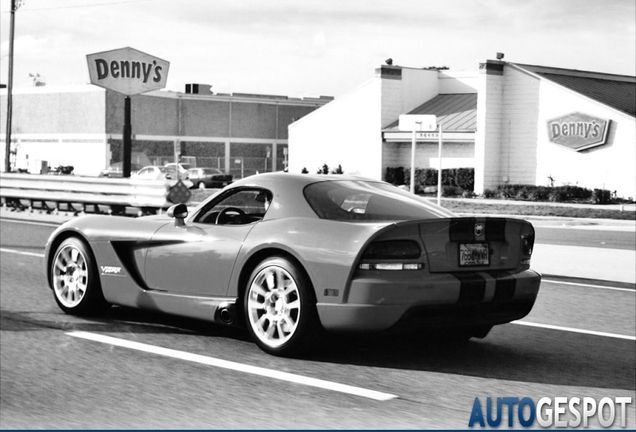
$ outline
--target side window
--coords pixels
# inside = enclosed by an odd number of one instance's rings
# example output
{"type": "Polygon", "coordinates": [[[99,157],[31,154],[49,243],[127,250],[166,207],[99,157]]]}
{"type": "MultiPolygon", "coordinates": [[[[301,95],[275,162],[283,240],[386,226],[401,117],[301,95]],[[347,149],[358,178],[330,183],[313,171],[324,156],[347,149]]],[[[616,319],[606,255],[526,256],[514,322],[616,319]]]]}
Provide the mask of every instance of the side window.
{"type": "Polygon", "coordinates": [[[264,216],[271,203],[272,197],[271,192],[261,189],[240,189],[233,190],[219,198],[210,202],[195,218],[195,222],[210,224],[226,225],[247,224],[256,222],[261,220],[264,216]]]}

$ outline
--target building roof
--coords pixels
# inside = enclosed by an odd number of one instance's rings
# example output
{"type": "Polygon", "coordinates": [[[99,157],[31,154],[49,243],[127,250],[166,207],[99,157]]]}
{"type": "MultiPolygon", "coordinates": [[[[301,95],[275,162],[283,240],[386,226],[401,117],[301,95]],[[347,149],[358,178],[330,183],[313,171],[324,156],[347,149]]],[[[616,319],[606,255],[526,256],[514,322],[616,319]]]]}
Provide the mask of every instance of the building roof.
{"type": "MultiPolygon", "coordinates": [[[[477,93],[467,93],[463,94],[440,94],[421,105],[407,114],[420,114],[437,115],[437,124],[441,124],[445,131],[475,131],[477,123],[477,93]]],[[[383,130],[397,130],[399,121],[395,121],[383,130]]]]}
{"type": "Polygon", "coordinates": [[[606,105],[631,116],[636,118],[636,77],[566,69],[520,64],[513,65],[537,75],[606,105]]]}

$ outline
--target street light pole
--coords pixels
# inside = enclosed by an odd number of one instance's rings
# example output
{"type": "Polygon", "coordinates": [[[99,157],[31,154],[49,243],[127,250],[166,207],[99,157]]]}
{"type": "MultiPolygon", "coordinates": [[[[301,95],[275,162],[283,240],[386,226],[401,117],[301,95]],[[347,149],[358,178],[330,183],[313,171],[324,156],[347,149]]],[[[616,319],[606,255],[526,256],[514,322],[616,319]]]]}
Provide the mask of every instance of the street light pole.
{"type": "Polygon", "coordinates": [[[11,163],[10,159],[11,155],[11,150],[12,114],[12,99],[13,77],[13,52],[15,28],[15,13],[20,4],[19,0],[11,0],[10,21],[9,56],[8,78],[7,91],[7,122],[5,144],[5,172],[11,172],[11,163]]]}

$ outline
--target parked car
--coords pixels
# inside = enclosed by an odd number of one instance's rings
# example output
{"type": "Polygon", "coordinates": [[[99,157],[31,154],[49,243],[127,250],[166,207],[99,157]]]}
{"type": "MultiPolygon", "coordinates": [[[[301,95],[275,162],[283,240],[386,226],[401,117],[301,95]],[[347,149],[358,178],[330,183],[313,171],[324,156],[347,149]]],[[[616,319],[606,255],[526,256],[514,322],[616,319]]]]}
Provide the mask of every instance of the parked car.
{"type": "Polygon", "coordinates": [[[188,178],[187,172],[192,166],[186,163],[168,163],[163,166],[167,169],[169,174],[169,178],[176,179],[178,178],[183,180],[188,178]]]}
{"type": "Polygon", "coordinates": [[[316,343],[315,335],[327,331],[368,332],[393,331],[415,332],[419,335],[450,328],[456,338],[485,337],[493,326],[524,318],[532,309],[539,291],[541,275],[530,269],[535,234],[532,224],[521,219],[494,217],[460,217],[426,200],[384,182],[341,175],[315,175],[268,173],[241,179],[214,194],[191,211],[184,203],[172,206],[166,214],[136,218],[115,218],[103,215],[91,215],[75,218],[59,227],[49,238],[45,248],[46,277],[58,305],[65,313],[79,315],[96,314],[114,304],[216,322],[221,325],[242,325],[261,349],[273,355],[292,355],[316,343]]]}
{"type": "Polygon", "coordinates": [[[59,165],[59,166],[51,168],[49,170],[47,174],[52,175],[72,175],[74,170],[74,166],[66,165],[59,165]]]}
{"type": "MultiPolygon", "coordinates": [[[[172,186],[177,183],[178,180],[174,173],[171,173],[169,168],[157,166],[147,166],[142,168],[137,172],[133,178],[143,180],[166,180],[172,186]]],[[[185,178],[181,180],[186,186],[186,187],[191,188],[193,184],[185,178]]]]}
{"type": "Polygon", "coordinates": [[[210,188],[222,188],[232,183],[234,179],[233,175],[229,175],[216,168],[202,168],[198,167],[188,169],[186,173],[189,180],[193,182],[194,187],[197,187],[201,189],[210,188]]]}
{"type": "MultiPolygon", "coordinates": [[[[99,172],[99,177],[112,177],[114,178],[123,176],[123,162],[116,162],[109,165],[111,166],[99,172]]],[[[131,163],[131,176],[135,174],[139,170],[143,167],[139,164],[131,163]]]]}
{"type": "Polygon", "coordinates": [[[135,178],[139,179],[150,180],[159,180],[168,179],[167,174],[168,176],[168,171],[165,167],[153,166],[147,166],[142,168],[135,174],[135,178]]]}

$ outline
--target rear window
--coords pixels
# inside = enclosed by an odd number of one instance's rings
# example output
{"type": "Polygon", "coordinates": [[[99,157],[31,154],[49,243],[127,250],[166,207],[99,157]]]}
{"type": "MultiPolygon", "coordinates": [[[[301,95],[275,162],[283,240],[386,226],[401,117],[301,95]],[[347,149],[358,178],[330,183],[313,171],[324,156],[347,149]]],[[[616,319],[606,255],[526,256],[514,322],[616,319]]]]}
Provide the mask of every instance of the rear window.
{"type": "Polygon", "coordinates": [[[425,199],[386,183],[350,180],[328,181],[314,183],[306,187],[304,191],[305,198],[319,218],[340,221],[389,221],[427,219],[454,216],[451,212],[436,205],[425,199]]]}

